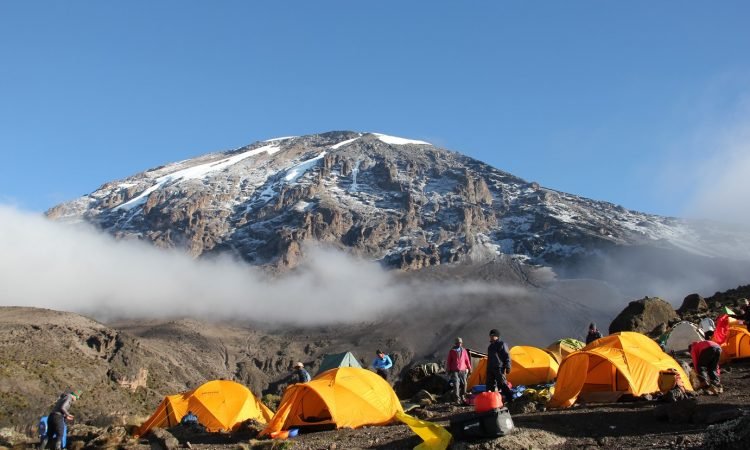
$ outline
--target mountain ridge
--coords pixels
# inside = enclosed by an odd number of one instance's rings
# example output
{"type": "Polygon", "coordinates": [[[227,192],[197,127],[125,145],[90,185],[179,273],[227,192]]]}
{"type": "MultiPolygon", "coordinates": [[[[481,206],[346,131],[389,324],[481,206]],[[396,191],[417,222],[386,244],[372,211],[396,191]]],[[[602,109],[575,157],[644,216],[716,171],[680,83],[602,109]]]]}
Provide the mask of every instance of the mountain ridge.
{"type": "Polygon", "coordinates": [[[270,139],[226,152],[212,153],[151,169],[123,179],[106,183],[90,194],[50,209],[46,216],[59,220],[84,220],[118,237],[146,240],[160,247],[183,248],[195,257],[228,252],[252,264],[287,269],[298,265],[306,241],[322,242],[393,268],[416,269],[481,257],[490,258],[504,253],[532,263],[546,265],[578,255],[587,255],[612,247],[644,244],[677,248],[704,256],[738,254],[750,246],[748,236],[713,227],[708,233],[686,220],[636,212],[614,204],[547,189],[459,153],[435,147],[426,142],[378,134],[340,131],[313,135],[270,139]]]}

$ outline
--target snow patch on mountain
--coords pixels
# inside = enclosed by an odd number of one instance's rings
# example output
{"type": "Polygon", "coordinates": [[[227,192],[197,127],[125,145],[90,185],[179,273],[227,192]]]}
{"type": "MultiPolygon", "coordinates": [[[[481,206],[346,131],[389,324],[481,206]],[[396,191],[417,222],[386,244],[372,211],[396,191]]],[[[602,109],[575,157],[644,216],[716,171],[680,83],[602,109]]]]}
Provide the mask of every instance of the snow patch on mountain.
{"type": "Polygon", "coordinates": [[[276,142],[288,140],[293,139],[299,137],[297,136],[289,136],[285,137],[280,137],[269,139],[262,142],[276,142]]]}
{"type": "MultiPolygon", "coordinates": [[[[154,185],[147,189],[138,196],[125,203],[114,208],[114,210],[130,210],[145,203],[148,197],[151,193],[165,185],[192,179],[201,179],[206,177],[212,172],[220,171],[245,159],[265,152],[272,155],[281,149],[276,145],[268,145],[262,147],[238,154],[218,161],[192,166],[163,176],[156,179],[154,185]]],[[[133,184],[131,183],[123,183],[118,186],[123,187],[133,184]]]]}
{"type": "Polygon", "coordinates": [[[357,137],[355,138],[349,139],[339,143],[332,146],[331,147],[332,150],[335,150],[340,148],[344,146],[352,143],[358,140],[361,137],[357,137]]]}
{"type": "Polygon", "coordinates": [[[289,183],[292,183],[296,182],[298,178],[305,174],[308,170],[317,164],[327,153],[325,150],[318,155],[295,166],[288,170],[284,177],[284,180],[289,183]]]}
{"type": "Polygon", "coordinates": [[[419,140],[415,140],[393,136],[383,134],[379,133],[370,133],[378,137],[377,138],[381,141],[388,144],[397,145],[415,144],[418,145],[433,145],[427,142],[419,140]]]}

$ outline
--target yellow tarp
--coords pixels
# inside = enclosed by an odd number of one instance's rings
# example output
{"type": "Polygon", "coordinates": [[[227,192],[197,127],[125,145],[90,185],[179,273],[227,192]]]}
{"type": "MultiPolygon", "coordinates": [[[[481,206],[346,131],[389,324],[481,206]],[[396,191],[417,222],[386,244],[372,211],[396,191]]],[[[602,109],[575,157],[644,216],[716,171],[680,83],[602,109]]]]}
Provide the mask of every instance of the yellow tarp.
{"type": "Polygon", "coordinates": [[[281,400],[278,410],[261,435],[269,435],[273,432],[297,427],[331,425],[337,428],[355,428],[367,425],[382,425],[392,422],[398,412],[404,412],[399,400],[387,381],[369,370],[350,367],[342,367],[323,372],[307,383],[293,385],[287,388],[281,400]]]}
{"type": "Polygon", "coordinates": [[[582,392],[613,392],[617,391],[638,396],[659,391],[658,381],[659,371],[669,369],[678,370],[687,390],[692,390],[689,380],[682,368],[672,357],[662,351],[658,344],[646,336],[639,333],[629,332],[621,332],[596,340],[583,349],[572,354],[565,358],[560,366],[553,396],[548,405],[550,407],[571,407],[582,392]]]}
{"type": "MultiPolygon", "coordinates": [[[[546,351],[535,347],[527,346],[516,346],[511,348],[509,352],[511,361],[511,372],[506,378],[514,385],[533,385],[551,382],[556,378],[559,365],[555,359],[546,351]]],[[[487,358],[482,358],[472,372],[467,382],[468,387],[470,388],[478,384],[484,384],[486,380],[486,372],[487,358]]]]}
{"type": "Polygon", "coordinates": [[[139,427],[136,435],[143,436],[153,427],[167,428],[179,424],[182,418],[190,410],[198,417],[200,423],[209,431],[232,430],[244,421],[249,419],[253,419],[261,423],[269,422],[274,413],[264,405],[244,386],[233,381],[223,380],[215,380],[204,384],[194,390],[175,395],[165,397],[152,416],[139,427]]]}
{"type": "Polygon", "coordinates": [[[726,341],[721,346],[722,351],[720,363],[723,363],[735,359],[750,357],[750,333],[745,326],[735,325],[730,324],[726,341]]]}
{"type": "Polygon", "coordinates": [[[395,416],[401,421],[410,427],[413,432],[425,441],[413,448],[415,450],[446,450],[452,439],[452,435],[443,427],[431,422],[421,420],[407,414],[398,411],[395,416]]]}

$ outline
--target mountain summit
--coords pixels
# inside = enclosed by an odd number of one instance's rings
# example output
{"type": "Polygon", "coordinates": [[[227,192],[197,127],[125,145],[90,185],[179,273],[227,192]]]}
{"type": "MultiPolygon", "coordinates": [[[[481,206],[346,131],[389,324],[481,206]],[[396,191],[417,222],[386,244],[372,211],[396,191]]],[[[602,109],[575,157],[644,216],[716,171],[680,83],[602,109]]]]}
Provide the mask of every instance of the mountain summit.
{"type": "Polygon", "coordinates": [[[715,232],[710,236],[688,221],[631,211],[619,206],[545,188],[453,151],[438,148],[426,142],[373,133],[340,131],[306,136],[270,139],[231,151],[211,154],[155,168],[105,185],[90,194],[48,210],[51,219],[88,221],[120,238],[137,238],[165,248],[184,248],[195,256],[228,252],[252,264],[285,268],[297,265],[305,241],[319,241],[395,268],[416,269],[447,263],[488,258],[503,254],[544,265],[610,248],[644,245],[677,248],[708,256],[725,252],[727,246],[718,246],[715,232]]]}

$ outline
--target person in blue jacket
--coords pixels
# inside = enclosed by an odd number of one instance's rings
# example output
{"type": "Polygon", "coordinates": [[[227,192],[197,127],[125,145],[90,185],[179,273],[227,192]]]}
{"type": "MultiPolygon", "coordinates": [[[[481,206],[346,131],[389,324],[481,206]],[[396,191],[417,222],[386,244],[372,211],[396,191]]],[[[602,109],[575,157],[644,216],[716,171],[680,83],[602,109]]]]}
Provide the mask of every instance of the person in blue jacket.
{"type": "Polygon", "coordinates": [[[375,372],[387,381],[388,379],[388,372],[393,364],[391,358],[382,351],[379,348],[376,352],[377,357],[373,360],[372,367],[377,371],[375,372]]]}
{"type": "Polygon", "coordinates": [[[302,362],[298,362],[294,365],[293,372],[294,383],[306,383],[311,381],[311,377],[309,373],[304,369],[304,365],[302,362]]]}

